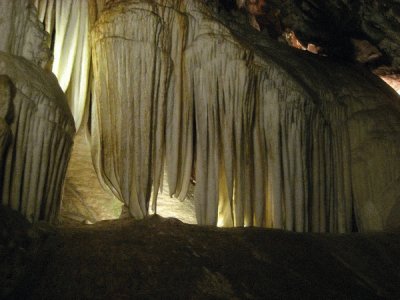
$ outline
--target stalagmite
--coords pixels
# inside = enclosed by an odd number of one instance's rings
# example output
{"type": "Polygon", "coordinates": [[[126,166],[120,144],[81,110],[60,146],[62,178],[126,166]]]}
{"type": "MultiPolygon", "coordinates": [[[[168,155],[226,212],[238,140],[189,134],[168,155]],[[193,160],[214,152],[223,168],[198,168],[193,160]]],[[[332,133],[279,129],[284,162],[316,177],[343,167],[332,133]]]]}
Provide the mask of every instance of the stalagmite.
{"type": "Polygon", "coordinates": [[[167,171],[171,194],[184,198],[195,161],[196,190],[195,194],[198,223],[228,226],[264,226],[298,231],[333,232],[348,232],[353,230],[355,216],[359,230],[383,229],[394,215],[399,215],[400,183],[400,121],[399,98],[372,75],[354,67],[337,65],[327,59],[314,56],[280,45],[227,15],[217,15],[217,9],[198,0],[177,1],[159,0],[151,3],[144,1],[109,1],[92,32],[94,76],[93,89],[94,104],[92,144],[96,168],[103,182],[111,188],[116,196],[129,205],[132,216],[139,218],[147,215],[152,188],[158,190],[163,169],[167,171]]]}
{"type": "MultiPolygon", "coordinates": [[[[0,23],[0,30],[7,37],[2,41],[0,55],[0,74],[5,74],[0,77],[1,114],[0,119],[7,124],[5,128],[9,137],[2,157],[0,187],[1,203],[21,212],[30,221],[45,220],[52,221],[56,218],[60,204],[63,182],[75,131],[73,120],[64,94],[60,88],[55,76],[42,68],[49,60],[49,52],[47,46],[47,34],[43,31],[42,26],[37,18],[36,11],[29,1],[2,1],[0,13],[4,16],[13,15],[15,18],[1,18],[8,21],[0,23]]],[[[1,143],[2,147],[5,141],[3,134],[1,143]]]]}

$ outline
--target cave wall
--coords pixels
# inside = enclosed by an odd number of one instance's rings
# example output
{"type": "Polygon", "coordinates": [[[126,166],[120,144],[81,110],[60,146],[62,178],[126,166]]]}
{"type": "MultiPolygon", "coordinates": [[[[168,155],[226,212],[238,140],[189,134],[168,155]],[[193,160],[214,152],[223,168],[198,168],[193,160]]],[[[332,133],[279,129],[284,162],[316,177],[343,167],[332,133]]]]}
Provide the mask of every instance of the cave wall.
{"type": "Polygon", "coordinates": [[[394,225],[400,212],[399,97],[366,70],[344,62],[338,64],[327,58],[313,56],[282,45],[251,28],[247,19],[221,10],[216,2],[159,0],[154,2],[121,0],[94,1],[19,0],[1,3],[4,14],[16,16],[0,23],[7,35],[0,45],[2,65],[2,101],[5,108],[1,116],[3,163],[2,203],[20,211],[31,220],[55,218],[58,212],[61,190],[75,127],[85,122],[85,113],[89,114],[92,158],[101,184],[127,205],[134,218],[144,218],[149,212],[149,206],[157,207],[157,194],[166,171],[171,195],[184,199],[191,180],[196,179],[195,199],[198,224],[230,226],[262,226],[299,231],[346,232],[353,230],[355,220],[359,230],[380,230],[394,225]],[[93,76],[90,80],[90,61],[89,29],[91,33],[93,76]],[[54,38],[50,39],[39,22],[38,17],[54,38]],[[43,68],[52,68],[59,82],[43,68]],[[50,59],[48,46],[54,50],[54,62],[50,59]]]}
{"type": "Polygon", "coordinates": [[[399,116],[398,96],[365,70],[349,65],[338,65],[325,58],[314,57],[282,46],[229,17],[218,15],[218,9],[197,1],[158,1],[152,4],[139,1],[109,1],[92,31],[94,77],[93,88],[93,129],[92,143],[96,167],[101,178],[130,208],[132,215],[139,218],[147,215],[152,188],[158,190],[165,159],[171,193],[179,196],[185,193],[195,162],[196,186],[196,213],[199,224],[232,226],[255,225],[300,231],[347,232],[353,229],[354,214],[360,230],[384,229],[389,215],[397,215],[396,204],[399,200],[399,116]]]}
{"type": "Polygon", "coordinates": [[[0,193],[2,204],[20,212],[30,221],[44,220],[54,221],[57,217],[61,200],[63,182],[75,131],[72,117],[64,94],[60,88],[56,78],[51,72],[44,70],[50,59],[50,52],[47,45],[48,37],[38,19],[36,10],[30,1],[16,0],[18,1],[1,1],[0,6],[1,17],[0,30],[5,33],[0,45],[1,102],[2,138],[2,147],[0,193]]]}
{"type": "Polygon", "coordinates": [[[400,42],[398,31],[398,27],[400,15],[400,1],[396,0],[358,0],[354,1],[342,0],[318,1],[309,0],[293,1],[277,1],[271,0],[264,9],[272,9],[279,10],[279,18],[282,22],[282,26],[290,28],[295,31],[297,36],[306,43],[312,43],[322,46],[332,55],[347,57],[353,55],[351,39],[364,39],[376,46],[382,53],[387,64],[389,64],[395,69],[400,69],[400,51],[398,46],[400,42]]]}

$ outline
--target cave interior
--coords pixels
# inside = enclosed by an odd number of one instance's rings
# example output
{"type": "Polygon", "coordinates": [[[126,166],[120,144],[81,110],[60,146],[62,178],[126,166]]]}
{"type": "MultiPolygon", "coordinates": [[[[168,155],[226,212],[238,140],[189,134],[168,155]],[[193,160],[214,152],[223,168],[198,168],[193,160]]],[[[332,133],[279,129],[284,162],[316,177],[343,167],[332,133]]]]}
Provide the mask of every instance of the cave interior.
{"type": "Polygon", "coordinates": [[[3,34],[0,47],[0,299],[400,299],[400,0],[291,0],[0,0],[0,29],[3,34]]]}

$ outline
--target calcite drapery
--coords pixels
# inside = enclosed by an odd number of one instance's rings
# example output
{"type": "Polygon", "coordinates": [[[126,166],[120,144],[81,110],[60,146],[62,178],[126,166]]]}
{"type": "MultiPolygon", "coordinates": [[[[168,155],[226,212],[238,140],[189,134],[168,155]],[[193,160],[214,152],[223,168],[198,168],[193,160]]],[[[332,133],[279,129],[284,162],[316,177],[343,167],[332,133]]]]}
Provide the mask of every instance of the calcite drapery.
{"type": "Polygon", "coordinates": [[[308,56],[270,41],[225,16],[219,16],[201,1],[110,1],[92,32],[94,73],[93,149],[98,174],[120,199],[126,202],[135,218],[147,215],[151,189],[158,189],[165,156],[171,193],[184,196],[190,177],[196,140],[196,211],[199,224],[222,224],[227,226],[256,225],[300,231],[351,231],[354,212],[359,230],[382,229],[399,201],[399,154],[400,116],[397,96],[384,87],[376,78],[349,66],[338,66],[324,59],[308,56]]]}
{"type": "Polygon", "coordinates": [[[51,34],[54,32],[54,59],[52,67],[52,71],[57,77],[63,91],[66,92],[69,105],[74,117],[76,128],[79,128],[84,120],[87,104],[89,80],[90,60],[89,31],[89,5],[88,0],[64,0],[60,1],[50,0],[35,0],[34,3],[38,10],[40,20],[43,22],[47,32],[51,34]]]}
{"type": "Polygon", "coordinates": [[[49,61],[49,50],[47,46],[48,36],[37,18],[37,12],[29,0],[0,1],[0,13],[3,17],[0,23],[0,31],[5,35],[0,44],[0,78],[1,128],[0,191],[1,203],[21,212],[30,221],[44,220],[53,221],[58,214],[64,177],[75,130],[72,116],[68,107],[65,96],[58,84],[56,77],[43,69],[49,61]]]}
{"type": "Polygon", "coordinates": [[[164,134],[166,101],[170,67],[170,57],[166,55],[162,42],[164,33],[160,32],[162,19],[150,11],[151,4],[143,4],[149,9],[145,10],[129,11],[125,14],[118,14],[114,10],[104,14],[101,18],[115,18],[106,23],[104,27],[96,27],[93,37],[94,97],[99,100],[94,102],[94,109],[92,117],[96,123],[92,128],[92,151],[97,172],[118,198],[125,201],[129,206],[131,214],[135,217],[140,218],[146,215],[153,182],[157,191],[162,174],[165,139],[164,134]],[[106,60],[114,63],[108,64],[106,73],[101,68],[106,60]],[[114,80],[107,77],[111,74],[115,74],[114,80]],[[129,72],[134,65],[136,72],[129,72]],[[128,28],[125,24],[132,24],[128,28]],[[107,101],[112,98],[112,102],[107,101]]]}
{"type": "Polygon", "coordinates": [[[59,87],[57,80],[54,76],[22,58],[0,52],[0,74],[7,74],[14,86],[13,92],[8,94],[11,105],[12,119],[9,125],[12,137],[10,143],[5,152],[3,175],[1,189],[1,203],[19,211],[30,221],[44,220],[53,221],[57,215],[61,199],[62,186],[73,140],[74,130],[73,120],[67,105],[65,96],[59,87]]]}
{"type": "Polygon", "coordinates": [[[4,75],[0,75],[0,178],[4,177],[3,173],[4,161],[4,154],[10,142],[11,132],[9,125],[12,119],[12,107],[11,100],[12,88],[12,84],[8,76],[4,75]]]}
{"type": "Polygon", "coordinates": [[[42,29],[42,25],[37,18],[37,14],[34,7],[30,1],[22,0],[17,0],[13,1],[0,1],[0,11],[3,16],[0,23],[0,28],[2,33],[2,37],[0,41],[0,51],[6,52],[23,57],[43,67],[49,62],[50,52],[47,46],[48,36],[42,29]]]}

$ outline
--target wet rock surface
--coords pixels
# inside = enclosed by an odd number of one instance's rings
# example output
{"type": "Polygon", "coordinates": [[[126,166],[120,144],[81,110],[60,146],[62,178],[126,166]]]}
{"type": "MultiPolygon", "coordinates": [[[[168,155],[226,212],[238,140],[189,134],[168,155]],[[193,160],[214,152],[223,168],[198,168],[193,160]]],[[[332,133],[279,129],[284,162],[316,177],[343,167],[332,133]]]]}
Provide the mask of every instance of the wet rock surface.
{"type": "MultiPolygon", "coordinates": [[[[256,228],[223,229],[185,224],[175,219],[168,219],[155,216],[139,221],[129,219],[99,222],[93,225],[74,223],[55,228],[55,232],[51,234],[49,228],[41,246],[21,283],[14,291],[12,298],[17,299],[193,299],[343,299],[394,299],[400,296],[399,280],[400,258],[400,232],[372,233],[339,235],[323,234],[302,234],[256,228]]],[[[13,229],[21,227],[26,231],[29,226],[19,217],[13,215],[13,229]]],[[[13,270],[17,272],[17,265],[13,270]]]]}

